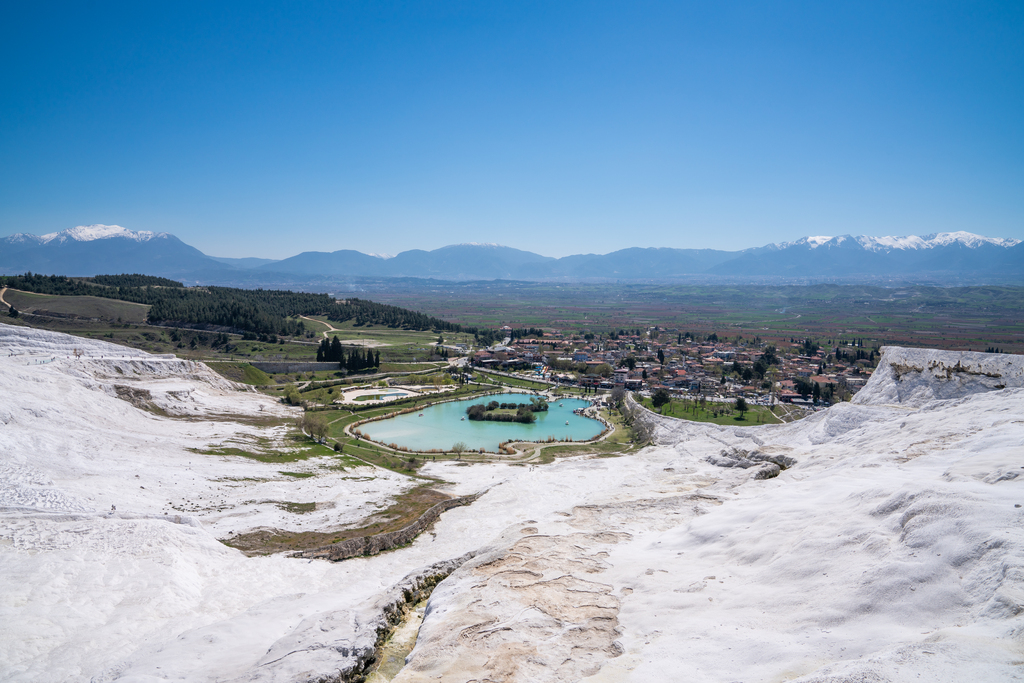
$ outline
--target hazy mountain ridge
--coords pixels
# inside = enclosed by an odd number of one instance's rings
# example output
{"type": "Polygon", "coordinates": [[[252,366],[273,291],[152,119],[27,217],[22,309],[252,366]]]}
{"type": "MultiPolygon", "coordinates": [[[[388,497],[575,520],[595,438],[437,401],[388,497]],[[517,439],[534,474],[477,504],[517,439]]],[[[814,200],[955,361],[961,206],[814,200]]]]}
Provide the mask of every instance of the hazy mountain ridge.
{"type": "Polygon", "coordinates": [[[394,256],[373,255],[347,249],[330,252],[308,251],[281,260],[210,257],[165,232],[132,231],[119,226],[91,225],[40,236],[19,233],[0,240],[0,273],[13,274],[28,271],[79,276],[121,272],[140,272],[199,283],[255,286],[284,281],[300,286],[311,280],[336,282],[348,278],[414,278],[456,281],[479,280],[573,281],[578,280],[664,280],[706,278],[735,280],[776,279],[862,280],[881,279],[1001,283],[1024,282],[1024,242],[1015,239],[987,237],[961,231],[915,236],[815,236],[738,251],[666,248],[628,248],[605,254],[579,254],[556,258],[495,244],[455,244],[428,251],[417,249],[403,251],[394,256]]]}

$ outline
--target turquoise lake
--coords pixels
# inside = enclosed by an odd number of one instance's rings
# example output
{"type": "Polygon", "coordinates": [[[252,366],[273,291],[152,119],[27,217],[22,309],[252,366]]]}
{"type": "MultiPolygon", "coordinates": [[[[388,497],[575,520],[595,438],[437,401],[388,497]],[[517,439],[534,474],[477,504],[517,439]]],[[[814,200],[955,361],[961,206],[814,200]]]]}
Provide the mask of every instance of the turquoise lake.
{"type": "Polygon", "coordinates": [[[464,442],[469,450],[485,449],[491,452],[497,451],[499,443],[510,440],[533,441],[544,441],[551,437],[559,440],[569,437],[576,441],[583,441],[596,437],[605,429],[600,421],[572,414],[574,409],[588,406],[590,402],[579,399],[564,399],[552,401],[548,411],[536,413],[537,419],[534,424],[509,423],[463,420],[469,406],[495,400],[506,403],[529,403],[531,395],[511,393],[450,402],[427,407],[419,411],[365,424],[357,429],[373,440],[386,444],[393,443],[413,450],[424,451],[433,449],[450,450],[453,444],[460,441],[464,442]]]}

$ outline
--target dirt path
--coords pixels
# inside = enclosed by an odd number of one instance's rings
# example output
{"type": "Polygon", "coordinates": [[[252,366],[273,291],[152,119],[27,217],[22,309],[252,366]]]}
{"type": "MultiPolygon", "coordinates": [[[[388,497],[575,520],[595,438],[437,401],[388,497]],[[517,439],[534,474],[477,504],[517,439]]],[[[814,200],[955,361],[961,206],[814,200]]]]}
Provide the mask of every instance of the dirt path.
{"type": "Polygon", "coordinates": [[[327,339],[331,331],[336,332],[342,331],[335,328],[328,323],[323,321],[318,320],[302,315],[298,316],[309,321],[328,326],[329,330],[322,332],[323,338],[327,339]]]}
{"type": "Polygon", "coordinates": [[[7,287],[3,287],[0,291],[0,303],[8,307],[8,309],[13,308],[9,303],[5,301],[4,296],[7,290],[7,287]]]}
{"type": "MultiPolygon", "coordinates": [[[[364,348],[375,348],[392,346],[392,344],[370,340],[348,339],[342,342],[344,345],[357,346],[364,348]]],[[[330,329],[322,332],[323,339],[328,339],[332,332],[344,334],[345,330],[333,327],[330,323],[305,316],[300,315],[299,317],[312,322],[325,325],[330,329]]]]}

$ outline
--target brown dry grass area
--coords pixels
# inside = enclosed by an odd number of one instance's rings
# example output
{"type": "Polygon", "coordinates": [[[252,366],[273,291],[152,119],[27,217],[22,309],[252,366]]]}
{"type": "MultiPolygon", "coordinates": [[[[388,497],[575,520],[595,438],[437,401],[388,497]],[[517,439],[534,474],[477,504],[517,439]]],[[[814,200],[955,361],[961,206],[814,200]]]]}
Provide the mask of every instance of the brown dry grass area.
{"type": "Polygon", "coordinates": [[[396,531],[412,523],[432,506],[451,497],[422,485],[397,497],[390,507],[363,520],[362,526],[324,531],[295,532],[269,528],[263,528],[222,540],[224,544],[240,550],[248,556],[266,555],[284,552],[294,552],[317,548],[349,539],[396,531]]]}

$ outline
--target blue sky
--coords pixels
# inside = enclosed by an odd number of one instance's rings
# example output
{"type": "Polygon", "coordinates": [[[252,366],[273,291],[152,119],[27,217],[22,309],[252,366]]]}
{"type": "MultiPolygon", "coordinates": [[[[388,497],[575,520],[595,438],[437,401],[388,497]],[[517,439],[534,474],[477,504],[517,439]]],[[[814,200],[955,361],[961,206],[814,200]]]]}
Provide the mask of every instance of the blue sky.
{"type": "Polygon", "coordinates": [[[1024,239],[1024,3],[624,2],[517,2],[7,4],[0,39],[0,234],[51,232],[94,222],[172,233],[210,255],[281,258],[306,250],[390,253],[462,242],[495,242],[553,256],[637,246],[737,249],[820,234],[919,234],[955,230],[1024,239]]]}

